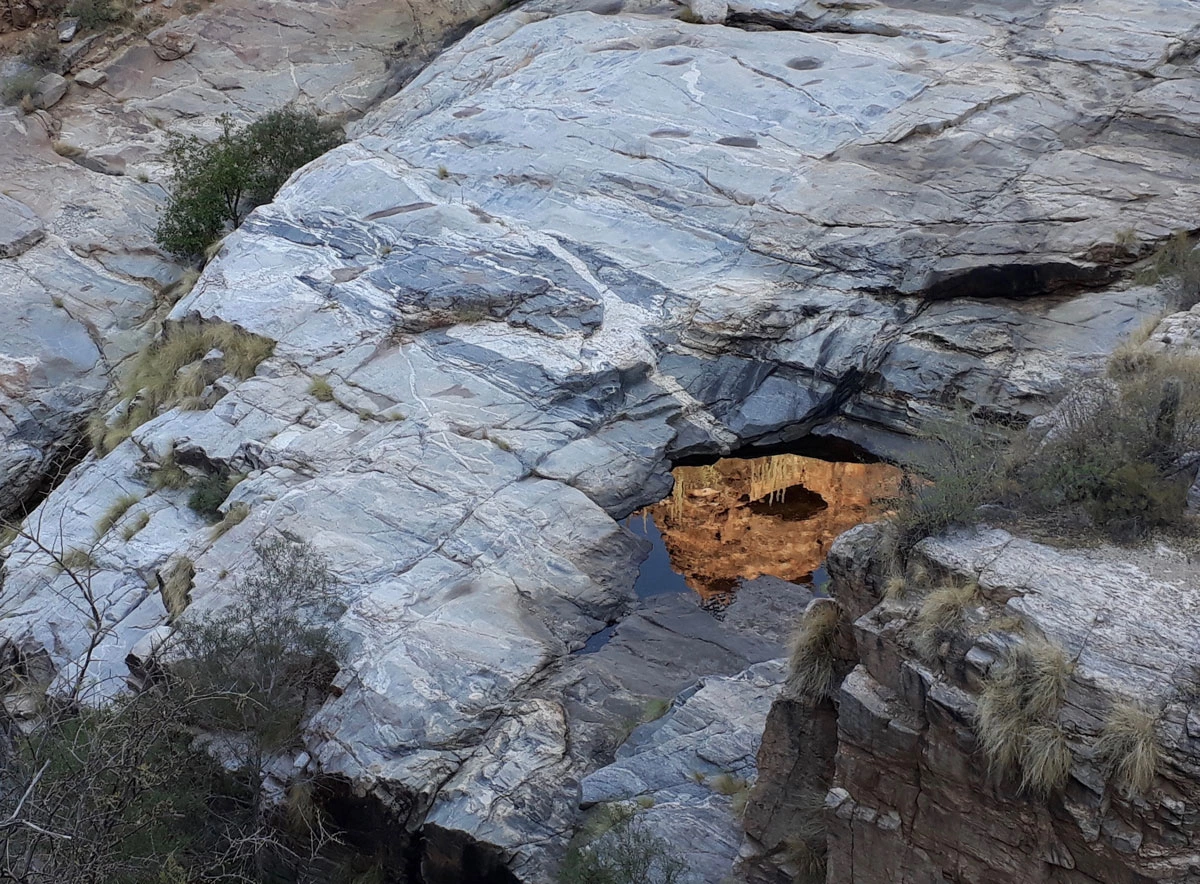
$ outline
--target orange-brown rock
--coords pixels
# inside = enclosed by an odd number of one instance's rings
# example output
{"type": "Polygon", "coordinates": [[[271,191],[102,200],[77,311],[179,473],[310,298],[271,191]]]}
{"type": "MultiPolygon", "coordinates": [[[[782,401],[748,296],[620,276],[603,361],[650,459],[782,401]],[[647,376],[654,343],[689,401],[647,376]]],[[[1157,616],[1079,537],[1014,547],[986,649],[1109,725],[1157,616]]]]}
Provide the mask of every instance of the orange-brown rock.
{"type": "Polygon", "coordinates": [[[769,575],[800,583],[822,565],[833,539],[852,526],[875,518],[883,512],[883,501],[896,495],[901,471],[887,464],[839,463],[785,454],[751,459],[726,458],[710,466],[676,468],[674,474],[676,483],[671,498],[645,510],[655,518],[675,569],[685,575],[688,585],[707,601],[731,592],[738,580],[769,575]]]}

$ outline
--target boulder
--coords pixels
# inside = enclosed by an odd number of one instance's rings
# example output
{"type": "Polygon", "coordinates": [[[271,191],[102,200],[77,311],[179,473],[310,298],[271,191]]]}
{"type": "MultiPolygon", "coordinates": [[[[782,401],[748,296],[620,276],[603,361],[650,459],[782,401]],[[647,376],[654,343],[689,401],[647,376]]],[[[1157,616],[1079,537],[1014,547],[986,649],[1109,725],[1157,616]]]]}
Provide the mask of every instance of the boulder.
{"type": "Polygon", "coordinates": [[[41,240],[45,234],[44,225],[35,213],[21,202],[0,194],[0,258],[12,258],[21,254],[41,240]]]}
{"type": "Polygon", "coordinates": [[[108,75],[105,71],[94,68],[86,68],[75,74],[74,78],[77,83],[88,88],[96,88],[104,84],[108,80],[108,75]]]}
{"type": "Polygon", "coordinates": [[[171,61],[179,59],[193,51],[196,45],[196,40],[194,36],[183,31],[170,27],[163,27],[151,32],[146,38],[158,58],[165,61],[171,61]]]}
{"type": "Polygon", "coordinates": [[[688,0],[688,7],[693,17],[701,23],[706,24],[723,24],[728,14],[728,4],[723,0],[688,0]]]}
{"type": "Polygon", "coordinates": [[[57,73],[47,73],[37,81],[31,94],[35,106],[42,109],[50,108],[63,98],[67,92],[70,84],[67,79],[57,73]]]}
{"type": "Polygon", "coordinates": [[[58,38],[61,43],[69,43],[75,36],[78,30],[79,22],[78,18],[63,18],[58,25],[58,38]]]}

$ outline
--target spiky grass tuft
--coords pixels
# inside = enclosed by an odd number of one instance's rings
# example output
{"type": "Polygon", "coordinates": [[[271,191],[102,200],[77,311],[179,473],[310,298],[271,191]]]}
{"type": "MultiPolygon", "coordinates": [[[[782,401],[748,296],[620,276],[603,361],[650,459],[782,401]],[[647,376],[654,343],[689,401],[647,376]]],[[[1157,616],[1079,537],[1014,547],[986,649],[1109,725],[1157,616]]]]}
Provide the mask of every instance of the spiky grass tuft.
{"type": "Polygon", "coordinates": [[[128,542],[149,524],[150,520],[150,515],[147,511],[142,511],[135,516],[121,531],[121,535],[124,541],[128,542]]]}
{"type": "Polygon", "coordinates": [[[194,565],[190,558],[182,556],[168,563],[165,573],[160,574],[160,591],[164,606],[173,620],[182,614],[190,602],[190,594],[195,573],[194,565]]]}
{"type": "Polygon", "coordinates": [[[940,656],[942,645],[953,638],[961,629],[964,622],[965,611],[978,600],[978,586],[974,582],[964,583],[948,583],[931,591],[925,596],[915,622],[915,642],[918,652],[929,661],[940,656]]]}
{"type": "Polygon", "coordinates": [[[1069,775],[1072,757],[1065,733],[1059,723],[1033,725],[1025,732],[1024,747],[1021,757],[1021,788],[1028,793],[1044,797],[1065,786],[1069,775]]]}
{"type": "Polygon", "coordinates": [[[1029,638],[1010,651],[1005,661],[990,675],[981,692],[976,711],[976,730],[980,745],[988,759],[990,772],[996,777],[1010,771],[1020,771],[1023,787],[1034,793],[1044,794],[1064,784],[1070,767],[1070,754],[1065,737],[1056,721],[1074,665],[1063,649],[1044,639],[1029,638]]]}
{"type": "Polygon", "coordinates": [[[116,499],[99,519],[95,527],[95,534],[97,538],[104,537],[125,515],[129,510],[142,499],[137,495],[131,494],[123,494],[116,499]]]}
{"type": "Polygon", "coordinates": [[[318,376],[314,376],[311,381],[309,387],[309,393],[316,399],[321,402],[330,402],[335,398],[333,388],[327,377],[318,376]]]}
{"type": "Polygon", "coordinates": [[[230,530],[245,520],[250,515],[250,506],[244,502],[239,501],[230,505],[220,522],[213,526],[211,533],[211,539],[215,541],[226,534],[230,530]]]}
{"type": "Polygon", "coordinates": [[[1153,783],[1158,768],[1159,748],[1156,733],[1158,717],[1153,711],[1139,704],[1125,701],[1114,704],[1096,744],[1097,753],[1105,762],[1111,775],[1128,796],[1145,793],[1153,783]]]}
{"type": "Polygon", "coordinates": [[[182,404],[196,407],[207,382],[198,362],[211,351],[218,350],[223,354],[225,370],[243,380],[253,376],[258,366],[274,352],[273,341],[224,322],[204,322],[172,326],[157,340],[144,349],[119,384],[120,397],[125,403],[125,410],[111,425],[102,417],[93,420],[89,430],[93,444],[101,455],[108,453],[139,426],[170,407],[182,404]]]}
{"type": "Polygon", "coordinates": [[[808,606],[792,638],[791,645],[789,688],[800,698],[815,702],[831,695],[835,678],[835,667],[836,639],[840,621],[840,610],[836,602],[831,599],[814,599],[808,606]]]}

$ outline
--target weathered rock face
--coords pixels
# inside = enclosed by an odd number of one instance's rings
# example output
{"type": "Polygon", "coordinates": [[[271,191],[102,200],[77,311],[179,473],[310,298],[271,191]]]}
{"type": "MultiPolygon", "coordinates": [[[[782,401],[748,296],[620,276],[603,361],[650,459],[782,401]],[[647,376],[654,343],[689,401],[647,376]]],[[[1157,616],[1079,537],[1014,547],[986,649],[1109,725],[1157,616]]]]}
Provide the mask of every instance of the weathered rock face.
{"type": "MultiPolygon", "coordinates": [[[[1164,302],[1157,290],[1106,286],[1126,245],[1159,238],[1191,215],[1200,187],[1194,134],[1162,109],[1198,82],[1182,51],[1197,25],[1188,1],[1099,6],[1091,17],[1062,2],[1004,15],[968,7],[938,14],[885,5],[824,8],[815,24],[787,3],[731,11],[732,21],[781,29],[689,25],[661,13],[607,14],[529,3],[472,32],[358,128],[356,140],[311,164],[228,240],[170,319],[219,318],[279,342],[273,357],[206,411],[170,411],[146,423],[110,455],[79,467],[36,513],[55,546],[91,545],[98,516],[122,493],[144,495],[128,516],[151,518],[129,541],[112,531],[95,546],[96,586],[109,628],[92,669],[102,688],[124,673],[126,654],[166,620],[152,577],[175,554],[195,560],[195,608],[218,605],[261,534],[282,529],[314,540],[358,598],[341,623],[352,649],[333,696],[309,723],[311,755],[414,827],[427,820],[449,840],[484,842],[525,881],[547,880],[578,814],[578,781],[609,758],[614,696],[630,704],[669,683],[647,677],[647,645],[609,668],[573,651],[626,610],[640,545],[612,520],[666,494],[672,458],[833,432],[885,451],[956,400],[1019,419],[1035,415],[1164,302]],[[229,500],[249,506],[250,517],[219,538],[185,506],[187,491],[149,491],[147,468],[174,451],[182,463],[248,474],[229,500]],[[331,402],[308,393],[317,376],[331,384],[331,402]]],[[[84,623],[60,597],[65,581],[20,540],[9,553],[0,632],[12,654],[43,658],[60,679],[83,648],[84,623]]],[[[733,652],[718,634],[711,665],[670,645],[662,666],[732,674],[779,655],[778,641],[733,652]]],[[[100,90],[146,112],[162,104],[133,59],[100,90]]],[[[193,71],[207,109],[220,63],[193,71]]],[[[297,82],[283,69],[279,88],[291,96],[297,82]]],[[[175,65],[198,65],[201,46],[175,65]]]]}
{"type": "MultiPolygon", "coordinates": [[[[828,879],[829,884],[875,881],[922,882],[1191,882],[1200,874],[1200,737],[1196,684],[1200,653],[1195,641],[1196,612],[1200,607],[1194,564],[1187,554],[1165,547],[1143,552],[1103,547],[1082,552],[1050,548],[997,530],[960,533],[918,544],[916,560],[935,577],[977,581],[980,590],[959,627],[932,656],[919,654],[912,640],[923,591],[893,601],[882,598],[881,529],[865,525],[846,534],[835,544],[833,592],[854,623],[859,665],[842,681],[836,700],[836,739],[817,740],[798,752],[759,756],[763,780],[755,800],[768,807],[827,783],[828,879]],[[1003,664],[1007,649],[1022,641],[1043,641],[1062,649],[1071,666],[1057,720],[1069,748],[1070,772],[1065,784],[1046,795],[1031,794],[1015,771],[990,763],[980,744],[980,692],[1003,664]],[[1119,709],[1133,703],[1152,717],[1157,772],[1148,788],[1131,791],[1101,741],[1119,709]],[[799,783],[769,777],[804,766],[799,783]]],[[[797,813],[749,817],[751,835],[769,847],[779,847],[779,820],[796,822],[797,813]]],[[[788,739],[786,715],[797,715],[798,704],[778,701],[763,746],[788,739]]],[[[800,714],[801,730],[830,720],[824,705],[800,714]]]]}
{"type": "MultiPolygon", "coordinates": [[[[165,199],[163,150],[169,132],[215,133],[221,113],[242,121],[292,101],[326,114],[360,116],[424,63],[449,33],[500,8],[499,0],[404,5],[368,0],[327,7],[223,0],[150,35],[151,41],[72,43],[94,66],[79,75],[92,90],[67,91],[69,80],[49,73],[34,87],[34,103],[53,111],[23,116],[18,108],[0,108],[0,272],[6,315],[15,318],[0,337],[0,518],[11,514],[56,466],[63,449],[77,439],[83,419],[99,404],[111,369],[142,346],[157,329],[147,321],[164,303],[162,290],[180,278],[181,269],[152,243],[157,209],[165,199]]],[[[16,73],[12,62],[0,74],[16,73]]]]}

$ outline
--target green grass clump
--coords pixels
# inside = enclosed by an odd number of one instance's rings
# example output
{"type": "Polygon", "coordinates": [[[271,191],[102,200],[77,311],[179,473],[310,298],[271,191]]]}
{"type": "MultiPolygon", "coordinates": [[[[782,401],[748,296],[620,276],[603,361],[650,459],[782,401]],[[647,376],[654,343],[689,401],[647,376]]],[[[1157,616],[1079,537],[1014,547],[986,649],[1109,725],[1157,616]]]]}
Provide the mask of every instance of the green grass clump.
{"type": "Polygon", "coordinates": [[[309,393],[320,402],[331,402],[334,398],[334,391],[332,386],[326,377],[314,376],[311,381],[309,387],[309,393]]]}

